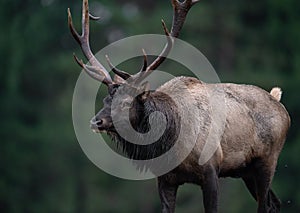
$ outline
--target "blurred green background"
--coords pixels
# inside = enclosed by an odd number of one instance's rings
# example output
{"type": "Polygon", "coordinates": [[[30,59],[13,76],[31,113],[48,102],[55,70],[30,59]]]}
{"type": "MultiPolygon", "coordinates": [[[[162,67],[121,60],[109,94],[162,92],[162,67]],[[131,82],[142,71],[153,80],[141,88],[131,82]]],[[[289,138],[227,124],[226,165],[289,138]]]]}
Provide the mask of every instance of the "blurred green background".
{"type": "MultiPolygon", "coordinates": [[[[0,40],[0,120],[0,212],[7,213],[30,212],[53,212],[90,213],[97,212],[148,213],[159,212],[160,207],[155,180],[141,181],[129,181],[113,177],[101,171],[89,161],[82,151],[76,139],[72,124],[71,109],[73,89],[80,71],[72,57],[73,52],[82,57],[80,50],[68,31],[66,8],[71,7],[76,27],[80,30],[81,0],[0,0],[0,23],[1,27],[0,40]]],[[[180,38],[195,46],[206,55],[215,68],[223,82],[254,84],[268,90],[275,86],[280,86],[284,92],[282,101],[291,115],[292,123],[288,138],[279,160],[273,184],[273,188],[282,201],[282,212],[300,212],[300,172],[299,167],[300,135],[299,131],[300,101],[299,95],[300,81],[300,0],[254,0],[250,1],[232,0],[202,0],[190,13],[180,38]]],[[[172,13],[170,2],[154,0],[90,0],[91,10],[97,15],[103,16],[103,20],[92,24],[91,41],[94,50],[98,50],[116,40],[132,35],[150,33],[162,33],[160,19],[164,18],[169,27],[172,13]]],[[[241,180],[223,179],[220,186],[220,213],[242,212],[255,212],[256,204],[244,186],[241,180]]],[[[186,185],[179,189],[176,212],[203,212],[203,208],[200,187],[186,185]]],[[[129,62],[127,70],[137,70],[137,64],[129,62]]]]}

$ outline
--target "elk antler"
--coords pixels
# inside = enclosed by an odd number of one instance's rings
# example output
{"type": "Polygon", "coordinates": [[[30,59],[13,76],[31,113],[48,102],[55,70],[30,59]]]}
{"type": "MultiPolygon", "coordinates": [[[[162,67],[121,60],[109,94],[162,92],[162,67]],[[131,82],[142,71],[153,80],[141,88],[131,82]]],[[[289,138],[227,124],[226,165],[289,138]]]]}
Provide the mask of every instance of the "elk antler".
{"type": "Polygon", "coordinates": [[[171,0],[174,12],[173,13],[173,20],[171,29],[171,33],[170,34],[163,20],[162,21],[163,28],[167,38],[167,43],[162,51],[156,59],[145,69],[139,73],[134,77],[136,82],[140,82],[153,72],[153,70],[157,69],[163,62],[172,49],[174,42],[174,38],[178,37],[181,30],[186,19],[186,17],[188,13],[192,6],[200,1],[201,0],[186,0],[183,2],[178,1],[180,0],[171,0]]]}
{"type": "MultiPolygon", "coordinates": [[[[171,34],[168,30],[163,20],[162,21],[163,28],[167,38],[167,43],[157,58],[149,65],[147,61],[147,55],[143,49],[144,61],[143,66],[140,72],[132,76],[126,72],[120,70],[113,66],[107,55],[106,57],[107,61],[110,67],[115,74],[126,80],[130,78],[136,83],[140,82],[144,79],[160,66],[170,52],[173,46],[174,38],[178,37],[190,8],[201,0],[185,0],[183,3],[178,0],[171,0],[174,12],[173,13],[173,20],[171,30],[171,34]]],[[[74,55],[76,62],[93,78],[106,84],[107,85],[114,84],[108,72],[100,62],[96,58],[92,52],[90,48],[89,41],[89,19],[96,20],[100,18],[93,16],[89,13],[88,0],[83,0],[82,13],[82,35],[78,34],[73,25],[71,13],[68,7],[68,22],[70,30],[73,36],[78,43],[81,47],[82,51],[92,66],[86,65],[74,55]]]]}
{"type": "Polygon", "coordinates": [[[74,57],[77,63],[85,70],[87,74],[96,80],[97,80],[104,83],[104,84],[109,85],[114,83],[111,78],[108,72],[104,67],[96,58],[92,52],[90,48],[89,39],[89,17],[93,20],[97,20],[100,18],[98,17],[92,16],[89,12],[88,0],[83,0],[82,13],[82,35],[79,35],[77,31],[75,29],[73,25],[72,17],[69,7],[68,10],[68,24],[71,32],[74,38],[79,44],[85,56],[92,66],[85,65],[82,60],[79,60],[74,54],[74,57]]]}
{"type": "Polygon", "coordinates": [[[118,69],[112,64],[108,56],[109,55],[106,55],[106,59],[108,64],[113,72],[125,80],[126,80],[132,76],[128,73],[118,69]]]}

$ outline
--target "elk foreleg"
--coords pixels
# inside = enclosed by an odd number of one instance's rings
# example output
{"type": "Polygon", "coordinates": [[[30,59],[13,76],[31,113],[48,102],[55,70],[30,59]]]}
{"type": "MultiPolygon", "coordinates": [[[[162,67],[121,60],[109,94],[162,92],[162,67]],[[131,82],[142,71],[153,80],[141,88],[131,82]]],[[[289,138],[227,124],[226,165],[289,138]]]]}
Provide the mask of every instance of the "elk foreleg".
{"type": "Polygon", "coordinates": [[[158,178],[158,189],[161,201],[162,207],[162,213],[174,213],[175,211],[176,197],[178,186],[179,185],[171,184],[162,178],[158,178]]]}
{"type": "Polygon", "coordinates": [[[205,172],[203,181],[202,186],[203,196],[203,200],[205,211],[205,213],[217,213],[218,205],[218,176],[216,171],[215,168],[211,167],[209,167],[205,172]]]}

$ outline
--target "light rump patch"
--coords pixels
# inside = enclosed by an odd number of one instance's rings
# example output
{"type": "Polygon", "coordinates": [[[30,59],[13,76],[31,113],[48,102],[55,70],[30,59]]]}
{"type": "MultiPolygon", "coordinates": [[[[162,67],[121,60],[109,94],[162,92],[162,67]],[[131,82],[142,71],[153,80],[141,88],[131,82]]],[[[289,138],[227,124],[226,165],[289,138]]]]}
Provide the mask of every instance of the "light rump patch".
{"type": "Polygon", "coordinates": [[[281,100],[282,92],[281,88],[277,87],[275,87],[271,90],[270,94],[278,101],[280,101],[281,100]]]}

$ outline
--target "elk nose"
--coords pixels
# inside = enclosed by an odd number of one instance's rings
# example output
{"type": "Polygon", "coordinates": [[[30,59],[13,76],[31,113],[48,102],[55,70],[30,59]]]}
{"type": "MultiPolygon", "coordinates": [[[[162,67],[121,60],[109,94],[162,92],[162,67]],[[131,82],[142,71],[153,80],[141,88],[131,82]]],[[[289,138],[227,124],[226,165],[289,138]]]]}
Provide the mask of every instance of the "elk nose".
{"type": "Polygon", "coordinates": [[[90,121],[91,127],[92,128],[96,128],[101,127],[104,123],[105,125],[105,119],[98,119],[94,118],[90,121]]]}
{"type": "Polygon", "coordinates": [[[98,125],[98,121],[95,117],[90,120],[90,124],[91,128],[96,128],[98,125]]]}
{"type": "Polygon", "coordinates": [[[101,120],[97,120],[96,123],[97,126],[101,126],[104,122],[103,123],[103,119],[99,119],[101,120]]]}

